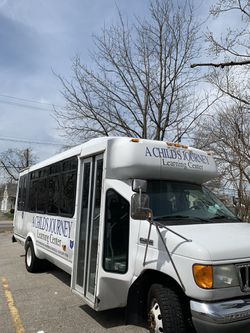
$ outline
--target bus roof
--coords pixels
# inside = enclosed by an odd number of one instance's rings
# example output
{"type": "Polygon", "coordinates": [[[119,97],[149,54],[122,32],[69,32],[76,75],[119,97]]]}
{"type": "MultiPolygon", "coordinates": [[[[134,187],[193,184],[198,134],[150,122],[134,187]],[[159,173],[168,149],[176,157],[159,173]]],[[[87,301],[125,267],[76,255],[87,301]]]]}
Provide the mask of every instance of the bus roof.
{"type": "Polygon", "coordinates": [[[62,152],[53,156],[34,165],[21,171],[21,175],[44,167],[63,160],[74,156],[80,156],[84,154],[84,156],[85,156],[98,153],[104,151],[107,145],[107,141],[111,139],[111,137],[101,137],[103,138],[98,138],[92,139],[86,142],[69,149],[62,152]]]}

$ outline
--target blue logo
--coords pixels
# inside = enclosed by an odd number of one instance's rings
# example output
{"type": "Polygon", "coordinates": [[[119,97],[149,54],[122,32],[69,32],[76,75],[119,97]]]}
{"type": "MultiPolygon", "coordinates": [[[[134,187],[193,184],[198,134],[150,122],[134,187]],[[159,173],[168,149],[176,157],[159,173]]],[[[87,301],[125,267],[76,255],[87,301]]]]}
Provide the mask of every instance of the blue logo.
{"type": "Polygon", "coordinates": [[[72,240],[70,240],[70,249],[73,249],[74,245],[74,241],[72,240]]]}

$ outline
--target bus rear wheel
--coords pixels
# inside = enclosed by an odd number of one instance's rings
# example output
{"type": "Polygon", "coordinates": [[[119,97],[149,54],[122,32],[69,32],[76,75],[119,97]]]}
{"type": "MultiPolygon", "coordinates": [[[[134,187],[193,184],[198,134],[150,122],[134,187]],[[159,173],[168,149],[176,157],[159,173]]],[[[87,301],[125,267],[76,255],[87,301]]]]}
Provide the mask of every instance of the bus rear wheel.
{"type": "Polygon", "coordinates": [[[148,324],[150,333],[182,333],[187,332],[186,329],[185,321],[180,299],[175,291],[163,285],[159,284],[153,284],[149,290],[148,299],[148,324]]]}
{"type": "Polygon", "coordinates": [[[40,265],[41,260],[37,258],[34,251],[34,247],[32,241],[28,241],[26,244],[25,251],[25,264],[27,271],[34,273],[34,272],[38,272],[40,265]]]}

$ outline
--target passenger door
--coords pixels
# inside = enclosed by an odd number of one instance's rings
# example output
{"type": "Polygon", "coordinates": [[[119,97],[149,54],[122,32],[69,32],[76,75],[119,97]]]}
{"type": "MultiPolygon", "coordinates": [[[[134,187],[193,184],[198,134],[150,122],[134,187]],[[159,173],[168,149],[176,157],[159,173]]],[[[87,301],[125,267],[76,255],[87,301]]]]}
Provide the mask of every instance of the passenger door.
{"type": "Polygon", "coordinates": [[[102,188],[103,166],[103,155],[99,155],[84,159],[81,161],[81,169],[82,177],[81,181],[82,185],[79,205],[80,211],[77,222],[76,231],[76,245],[74,259],[72,282],[72,289],[78,294],[88,300],[91,304],[95,305],[95,298],[97,275],[98,243],[99,228],[102,188]]]}
{"type": "Polygon", "coordinates": [[[14,233],[20,237],[25,238],[26,238],[27,232],[27,230],[26,211],[27,194],[28,182],[28,174],[27,174],[20,177],[19,184],[18,195],[17,199],[15,215],[14,220],[14,233]]]}

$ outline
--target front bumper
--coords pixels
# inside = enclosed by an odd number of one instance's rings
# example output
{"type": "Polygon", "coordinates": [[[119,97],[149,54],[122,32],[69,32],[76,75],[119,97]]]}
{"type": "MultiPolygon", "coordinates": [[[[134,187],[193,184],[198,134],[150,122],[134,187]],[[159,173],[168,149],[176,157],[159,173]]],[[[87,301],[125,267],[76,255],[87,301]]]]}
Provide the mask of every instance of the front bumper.
{"type": "Polygon", "coordinates": [[[238,299],[227,301],[212,303],[208,303],[195,301],[191,300],[190,305],[193,323],[197,331],[197,332],[208,333],[226,332],[228,333],[237,331],[237,333],[243,332],[250,333],[250,298],[245,299],[238,299]]]}

